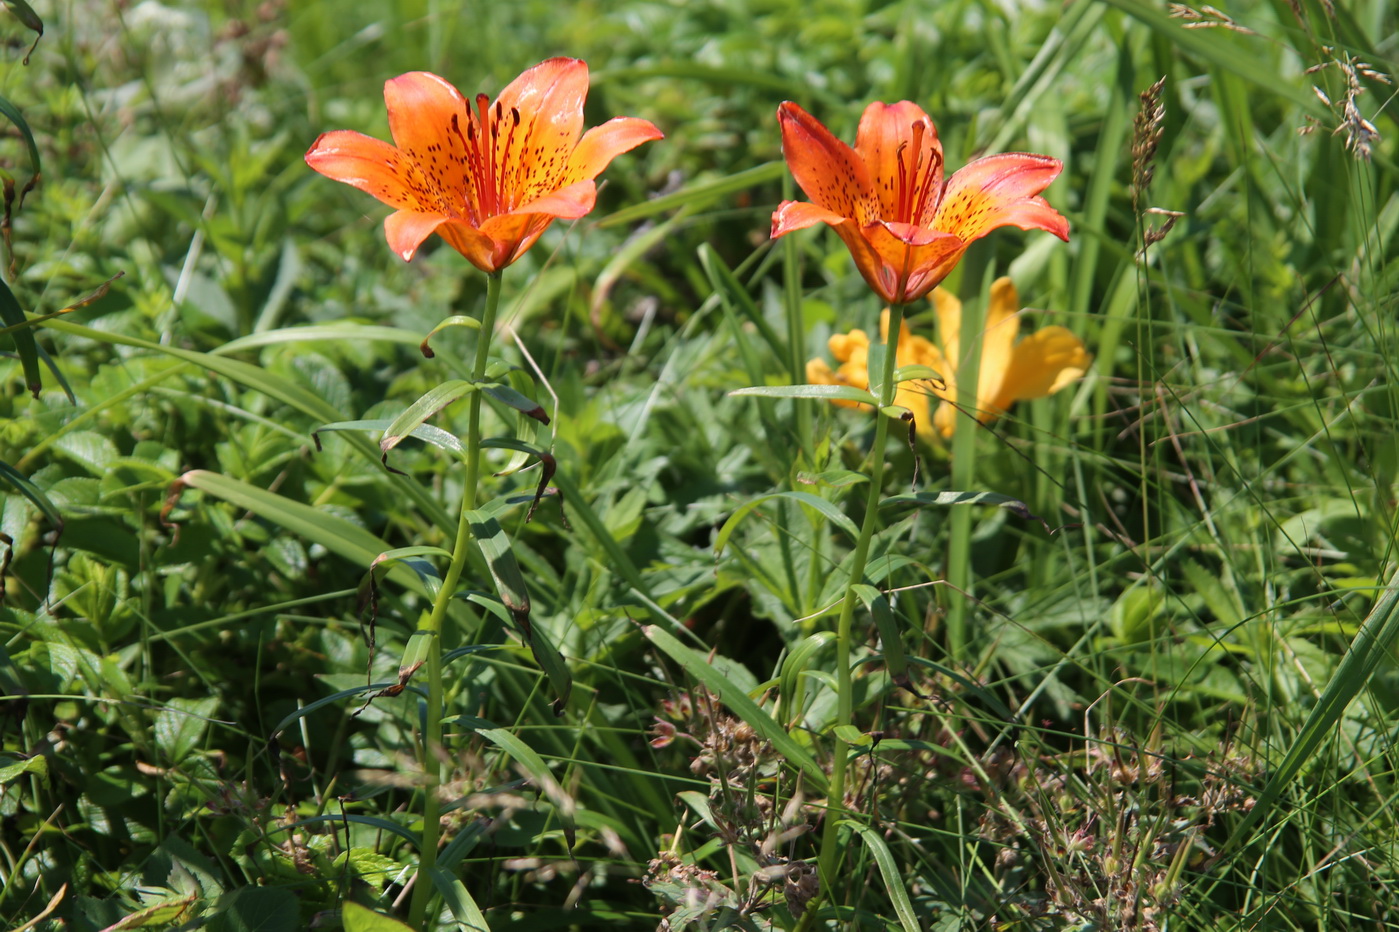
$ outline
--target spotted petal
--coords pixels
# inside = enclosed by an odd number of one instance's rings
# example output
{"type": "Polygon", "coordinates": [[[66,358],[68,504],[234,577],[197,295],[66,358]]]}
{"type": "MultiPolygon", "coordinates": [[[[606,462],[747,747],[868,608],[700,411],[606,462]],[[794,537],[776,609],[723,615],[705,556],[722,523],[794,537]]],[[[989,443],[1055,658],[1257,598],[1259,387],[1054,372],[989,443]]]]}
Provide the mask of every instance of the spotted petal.
{"type": "Polygon", "coordinates": [[[822,124],[796,104],[789,101],[778,106],[778,118],[782,133],[784,157],[797,183],[813,203],[843,217],[867,223],[879,216],[879,202],[863,160],[846,144],[833,136],[822,124]]]}
{"type": "Polygon", "coordinates": [[[975,160],[954,173],[947,181],[945,191],[934,221],[935,228],[957,234],[965,243],[975,240],[999,227],[1008,225],[1047,231],[1067,241],[1069,232],[1068,221],[1038,196],[1062,171],[1061,161],[1046,156],[1018,153],[1006,153],[975,160]]]}

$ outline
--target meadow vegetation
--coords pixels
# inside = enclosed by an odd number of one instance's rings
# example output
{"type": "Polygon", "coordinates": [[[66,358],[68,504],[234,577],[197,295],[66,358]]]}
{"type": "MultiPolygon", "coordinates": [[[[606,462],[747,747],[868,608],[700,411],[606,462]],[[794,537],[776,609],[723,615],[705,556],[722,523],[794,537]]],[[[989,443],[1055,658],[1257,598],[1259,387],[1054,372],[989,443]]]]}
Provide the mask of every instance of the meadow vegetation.
{"type": "MultiPolygon", "coordinates": [[[[38,45],[25,3],[6,3],[0,153],[6,203],[0,350],[0,925],[23,930],[555,929],[1250,930],[1399,929],[1399,591],[1393,588],[1399,455],[1395,75],[1399,21],[1386,0],[1246,0],[1220,9],[1132,0],[1002,3],[991,0],[697,0],[77,3],[45,5],[38,45]],[[978,321],[1001,275],[1018,289],[1022,336],[1059,325],[1093,356],[1083,376],[986,424],[952,409],[949,433],[810,398],[778,397],[853,328],[877,338],[882,309],[837,235],[819,227],[769,239],[777,203],[800,195],[784,162],[776,108],[791,99],[849,142],[868,102],[914,100],[935,120],[950,170],[991,152],[1044,152],[1065,164],[1044,197],[1071,222],[1070,240],[1005,228],[977,242],[942,285],[978,321]],[[384,243],[384,205],[310,171],[302,156],[322,132],[349,128],[386,140],[383,81],[419,69],[492,96],[530,65],[560,54],[589,62],[588,126],[621,114],[648,119],[666,135],[613,161],[589,216],[555,226],[494,285],[437,237],[406,263],[384,243]],[[414,403],[446,382],[474,379],[481,331],[470,326],[498,296],[489,393],[432,412],[414,403]],[[476,537],[430,650],[414,634],[434,607],[468,487],[476,537]],[[458,451],[473,432],[490,439],[470,479],[458,451]],[[847,588],[858,601],[847,638],[838,622],[847,588]],[[854,561],[870,496],[875,533],[854,561]]],[[[910,332],[934,341],[947,325],[927,298],[905,306],[910,332]]]]}

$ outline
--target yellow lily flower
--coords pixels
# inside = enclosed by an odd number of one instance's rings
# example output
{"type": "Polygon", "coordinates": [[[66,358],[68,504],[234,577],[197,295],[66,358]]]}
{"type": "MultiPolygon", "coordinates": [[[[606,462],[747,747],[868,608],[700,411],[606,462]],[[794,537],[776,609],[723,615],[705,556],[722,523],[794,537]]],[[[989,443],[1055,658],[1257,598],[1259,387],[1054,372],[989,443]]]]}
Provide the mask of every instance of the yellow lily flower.
{"type": "MultiPolygon", "coordinates": [[[[1082,378],[1093,359],[1076,335],[1060,325],[1047,326],[1017,342],[1020,300],[1011,279],[1002,276],[992,284],[983,335],[977,391],[977,420],[985,425],[1005,414],[1015,402],[1045,397],[1082,378]]],[[[956,427],[956,364],[961,358],[959,337],[961,301],[940,287],[931,293],[941,336],[941,349],[925,338],[913,335],[905,323],[901,329],[896,351],[896,365],[924,364],[942,374],[943,383],[921,380],[900,383],[894,403],[913,411],[917,423],[928,424],[930,395],[941,399],[931,422],[943,437],[951,437],[956,427]]],[[[844,384],[868,390],[868,336],[859,329],[831,337],[828,348],[841,365],[835,371],[823,360],[811,360],[807,365],[807,381],[814,384],[844,384]]],[[[887,337],[889,311],[881,316],[881,339],[887,337]]],[[[865,407],[856,403],[837,401],[844,406],[865,407]]]]}

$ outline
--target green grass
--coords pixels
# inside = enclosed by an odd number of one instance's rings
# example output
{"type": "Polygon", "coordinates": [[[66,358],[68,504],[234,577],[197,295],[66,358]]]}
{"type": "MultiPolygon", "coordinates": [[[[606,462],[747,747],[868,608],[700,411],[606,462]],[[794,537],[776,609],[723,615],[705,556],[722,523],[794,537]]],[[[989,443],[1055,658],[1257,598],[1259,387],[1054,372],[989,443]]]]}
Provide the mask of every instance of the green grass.
{"type": "MultiPolygon", "coordinates": [[[[441,836],[424,928],[769,928],[1299,930],[1399,927],[1399,699],[1394,592],[1399,433],[1395,330],[1399,195],[1392,94],[1399,24],[1389,3],[1239,3],[1193,20],[1136,0],[1039,6],[846,0],[477,4],[374,0],[357,4],[51,5],[29,66],[20,64],[33,34],[12,18],[0,91],[31,129],[43,180],[13,211],[0,351],[0,560],[0,924],[35,929],[332,927],[346,902],[409,918],[426,780],[440,769],[441,836]],[[990,151],[1046,152],[1067,166],[1045,196],[1073,222],[1071,243],[1008,228],[979,241],[945,284],[972,305],[995,275],[1013,275],[1033,328],[1066,325],[1096,357],[1086,379],[980,429],[963,417],[953,445],[922,429],[916,452],[890,437],[879,495],[983,491],[1024,503],[881,507],[852,631],[851,725],[842,724],[835,629],[868,494],[874,424],[869,415],[823,403],[728,394],[745,386],[782,385],[837,332],[878,329],[879,308],[836,236],[812,230],[769,242],[772,209],[795,191],[783,167],[776,104],[792,98],[849,141],[866,102],[908,98],[932,114],[952,168],[990,151]],[[495,92],[527,66],[561,53],[590,62],[589,125],[621,113],[653,120],[667,136],[614,162],[593,215],[552,230],[505,274],[495,355],[516,367],[508,383],[545,406],[547,429],[487,398],[482,431],[552,452],[559,495],[503,513],[495,548],[472,553],[443,631],[443,756],[419,754],[427,676],[366,705],[366,685],[391,686],[437,579],[425,549],[378,570],[371,608],[366,573],[382,551],[452,547],[464,469],[449,449],[408,438],[381,464],[377,432],[316,429],[341,421],[390,421],[443,381],[469,378],[478,333],[455,326],[416,346],[446,316],[482,314],[487,279],[439,242],[405,265],[383,243],[383,205],[309,171],[301,155],[321,131],[349,128],[386,138],[381,82],[405,70],[436,70],[467,92],[495,92]],[[808,912],[835,754],[849,750],[833,883],[808,912]],[[548,676],[498,597],[507,546],[531,602],[531,623],[565,658],[548,676]],[[1143,190],[1139,96],[1163,75],[1161,134],[1143,190]],[[1142,239],[1165,215],[1184,214],[1143,256],[1142,239]]],[[[533,496],[541,475],[525,453],[488,448],[479,501],[533,496]]],[[[32,166],[18,128],[0,141],[0,165],[22,189],[32,166]]],[[[464,400],[428,422],[465,439],[464,400]]],[[[930,304],[906,308],[915,333],[934,335],[930,304]]],[[[379,928],[347,911],[346,929],[379,928]]]]}

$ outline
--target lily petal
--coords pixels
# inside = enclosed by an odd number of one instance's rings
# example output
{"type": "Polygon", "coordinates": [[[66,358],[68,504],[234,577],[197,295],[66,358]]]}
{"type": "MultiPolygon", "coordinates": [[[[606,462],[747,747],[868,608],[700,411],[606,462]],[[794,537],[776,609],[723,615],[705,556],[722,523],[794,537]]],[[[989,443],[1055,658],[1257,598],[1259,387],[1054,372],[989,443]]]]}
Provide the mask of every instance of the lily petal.
{"type": "Polygon", "coordinates": [[[855,259],[866,279],[890,303],[906,303],[924,296],[940,283],[953,270],[966,248],[962,240],[956,235],[899,224],[877,222],[862,228],[859,233],[879,262],[878,287],[856,254],[855,259]]]}
{"type": "Polygon", "coordinates": [[[1013,225],[1026,230],[1037,229],[1049,232],[1067,241],[1069,232],[1068,221],[1038,196],[1062,171],[1062,162],[1046,156],[1019,153],[1006,153],[975,160],[956,172],[947,180],[945,192],[934,221],[934,226],[957,234],[965,242],[970,242],[1001,226],[1013,225]]]}
{"type": "Polygon", "coordinates": [[[1015,343],[1020,327],[1018,294],[1011,279],[1003,276],[992,282],[981,342],[981,360],[979,365],[976,397],[978,408],[1004,409],[995,402],[1002,396],[1002,386],[1012,365],[1015,343]]]}
{"type": "Polygon", "coordinates": [[[564,184],[572,153],[582,134],[584,104],[588,89],[589,73],[587,63],[576,59],[554,57],[526,70],[502,91],[495,106],[509,129],[508,140],[497,140],[500,176],[518,192],[512,207],[528,202],[564,184]]]}
{"type": "Polygon", "coordinates": [[[383,141],[352,131],[341,130],[321,134],[305,154],[305,160],[312,169],[327,177],[353,186],[372,195],[385,204],[402,209],[417,209],[421,203],[415,191],[420,185],[414,167],[403,159],[396,148],[383,141]]]}
{"type": "Polygon", "coordinates": [[[564,180],[566,184],[593,179],[605,169],[615,157],[647,142],[665,138],[660,130],[648,120],[629,117],[617,117],[587,131],[571,154],[564,180]]]}
{"type": "Polygon", "coordinates": [[[943,188],[943,153],[934,124],[921,107],[907,100],[890,105],[875,101],[866,108],[859,124],[855,148],[874,184],[880,207],[879,217],[898,219],[920,226],[930,225],[943,188]],[[921,210],[911,210],[921,199],[921,210]],[[915,135],[914,125],[921,127],[915,135]]]}
{"type": "Polygon", "coordinates": [[[395,212],[387,217],[384,225],[386,238],[391,249],[406,261],[410,260],[423,242],[447,220],[440,213],[404,209],[395,212]]]}
{"type": "Polygon", "coordinates": [[[774,213],[772,220],[771,238],[777,238],[790,232],[822,223],[834,226],[847,222],[847,217],[809,202],[783,201],[774,213]]]}
{"type": "Polygon", "coordinates": [[[391,134],[400,153],[415,165],[426,185],[418,195],[420,203],[430,204],[446,213],[455,213],[462,205],[453,203],[447,192],[463,190],[469,182],[462,138],[468,116],[466,103],[455,87],[439,76],[426,72],[410,72],[386,81],[384,91],[391,134]]]}
{"type": "Polygon", "coordinates": [[[999,395],[996,400],[996,407],[1005,410],[1014,402],[1044,397],[1056,392],[1085,375],[1092,358],[1078,337],[1064,327],[1052,325],[1040,329],[1017,344],[999,395]]]}
{"type": "Polygon", "coordinates": [[[782,133],[784,157],[797,183],[812,202],[843,217],[852,218],[862,224],[879,217],[879,201],[864,162],[851,147],[833,136],[822,124],[795,103],[788,101],[778,107],[778,118],[782,133]]]}

